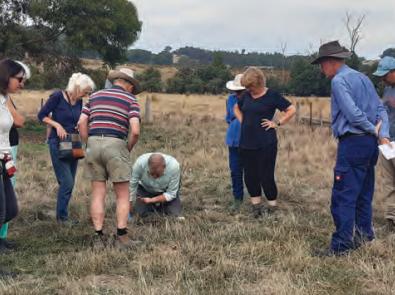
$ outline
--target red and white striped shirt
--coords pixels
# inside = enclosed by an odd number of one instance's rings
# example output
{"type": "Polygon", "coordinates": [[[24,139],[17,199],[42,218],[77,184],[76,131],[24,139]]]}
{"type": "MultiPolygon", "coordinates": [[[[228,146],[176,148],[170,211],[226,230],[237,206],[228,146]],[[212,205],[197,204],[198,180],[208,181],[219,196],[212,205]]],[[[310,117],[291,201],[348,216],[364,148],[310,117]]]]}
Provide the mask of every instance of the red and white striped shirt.
{"type": "Polygon", "coordinates": [[[89,136],[94,135],[113,135],[122,138],[127,138],[129,127],[129,120],[132,118],[140,118],[140,107],[135,97],[131,93],[127,92],[118,86],[111,87],[113,88],[101,90],[92,94],[89,99],[89,100],[83,108],[81,112],[89,117],[89,136]]]}

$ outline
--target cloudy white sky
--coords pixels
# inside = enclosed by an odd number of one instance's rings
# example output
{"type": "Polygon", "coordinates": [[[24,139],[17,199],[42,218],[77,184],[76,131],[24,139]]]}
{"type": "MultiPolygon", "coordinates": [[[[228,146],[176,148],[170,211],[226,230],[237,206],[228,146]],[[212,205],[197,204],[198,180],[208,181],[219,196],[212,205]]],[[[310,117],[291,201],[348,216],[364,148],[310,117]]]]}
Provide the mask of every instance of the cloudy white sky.
{"type": "Polygon", "coordinates": [[[132,0],[138,9],[139,17],[144,24],[140,38],[132,47],[146,49],[156,52],[161,51],[165,46],[169,45],[174,49],[185,46],[192,46],[209,49],[240,50],[267,52],[280,51],[280,44],[286,42],[287,46],[286,54],[305,53],[317,50],[322,42],[337,39],[348,46],[348,39],[344,21],[346,10],[356,16],[366,14],[362,29],[362,39],[357,48],[357,53],[368,58],[377,58],[387,47],[395,47],[395,0],[258,0],[132,0]]]}

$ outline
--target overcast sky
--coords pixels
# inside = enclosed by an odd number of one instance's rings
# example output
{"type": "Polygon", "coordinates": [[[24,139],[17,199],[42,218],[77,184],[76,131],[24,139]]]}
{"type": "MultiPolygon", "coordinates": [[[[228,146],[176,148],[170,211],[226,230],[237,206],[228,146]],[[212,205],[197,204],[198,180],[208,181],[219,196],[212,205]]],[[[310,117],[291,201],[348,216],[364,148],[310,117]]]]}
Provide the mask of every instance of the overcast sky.
{"type": "Polygon", "coordinates": [[[238,50],[265,52],[280,51],[280,44],[286,42],[287,46],[286,54],[306,53],[312,50],[316,51],[321,43],[337,39],[347,46],[349,45],[344,21],[346,10],[356,16],[367,14],[362,29],[362,39],[357,48],[357,53],[368,58],[377,58],[387,47],[395,47],[395,0],[274,0],[270,1],[266,0],[132,0],[138,9],[139,17],[143,24],[142,32],[139,40],[131,48],[140,48],[158,52],[168,45],[175,49],[186,46],[191,46],[209,49],[238,50]]]}

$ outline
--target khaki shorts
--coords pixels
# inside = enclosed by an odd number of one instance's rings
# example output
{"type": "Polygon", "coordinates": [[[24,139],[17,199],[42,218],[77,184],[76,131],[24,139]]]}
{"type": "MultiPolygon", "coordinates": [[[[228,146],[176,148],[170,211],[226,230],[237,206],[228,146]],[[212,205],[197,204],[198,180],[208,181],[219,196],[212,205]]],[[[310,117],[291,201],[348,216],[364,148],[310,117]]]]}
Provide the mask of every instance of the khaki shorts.
{"type": "Polygon", "coordinates": [[[92,181],[104,181],[109,180],[116,183],[130,181],[131,166],[130,161],[130,154],[127,148],[127,142],[121,139],[108,137],[89,136],[87,144],[86,155],[85,164],[86,162],[85,176],[92,181]]]}

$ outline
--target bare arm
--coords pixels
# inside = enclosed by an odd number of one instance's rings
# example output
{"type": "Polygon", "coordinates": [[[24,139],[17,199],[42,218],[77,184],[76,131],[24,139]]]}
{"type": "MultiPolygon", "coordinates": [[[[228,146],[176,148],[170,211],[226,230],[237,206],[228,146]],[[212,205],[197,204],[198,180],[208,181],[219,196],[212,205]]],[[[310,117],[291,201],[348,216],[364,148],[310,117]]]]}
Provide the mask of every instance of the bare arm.
{"type": "Polygon", "coordinates": [[[25,122],[25,117],[18,112],[14,106],[11,100],[12,99],[8,99],[7,102],[7,106],[13,118],[15,127],[19,128],[23,127],[23,126],[25,122]]]}
{"type": "Polygon", "coordinates": [[[296,109],[294,105],[291,105],[285,110],[284,114],[281,119],[278,120],[281,126],[285,124],[295,115],[296,111],[296,109]]]}
{"type": "Polygon", "coordinates": [[[130,124],[130,131],[128,137],[128,150],[131,151],[137,142],[139,137],[140,131],[140,123],[139,118],[135,117],[134,117],[129,120],[130,124]]]}
{"type": "Polygon", "coordinates": [[[141,200],[140,201],[147,204],[152,203],[163,203],[167,202],[167,200],[164,194],[162,194],[155,197],[150,198],[146,198],[137,196],[137,200],[141,200]]]}
{"type": "Polygon", "coordinates": [[[41,121],[51,126],[56,129],[58,137],[61,139],[62,139],[66,138],[67,134],[66,130],[64,129],[62,125],[57,122],[50,117],[48,116],[44,117],[41,121]]]}
{"type": "Polygon", "coordinates": [[[234,108],[234,114],[238,121],[241,123],[243,118],[243,115],[237,103],[236,105],[235,103],[234,108]]]}
{"type": "Polygon", "coordinates": [[[261,125],[264,128],[266,128],[266,130],[273,128],[277,128],[278,126],[286,124],[294,115],[296,111],[296,108],[292,105],[290,105],[284,112],[284,114],[281,119],[278,120],[277,123],[273,121],[267,119],[263,119],[261,125]]]}
{"type": "Polygon", "coordinates": [[[84,143],[87,143],[88,137],[88,117],[87,115],[82,113],[80,116],[77,126],[78,126],[79,133],[81,138],[84,143]]]}

